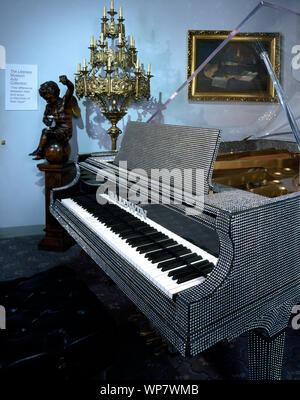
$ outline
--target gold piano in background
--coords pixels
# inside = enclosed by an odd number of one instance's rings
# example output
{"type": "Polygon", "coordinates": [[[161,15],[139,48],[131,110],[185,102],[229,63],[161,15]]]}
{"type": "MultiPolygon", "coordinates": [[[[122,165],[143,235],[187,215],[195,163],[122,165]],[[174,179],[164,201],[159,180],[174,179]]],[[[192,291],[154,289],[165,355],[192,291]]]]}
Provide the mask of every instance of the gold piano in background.
{"type": "MultiPolygon", "coordinates": [[[[280,149],[272,148],[256,150],[247,150],[237,151],[234,147],[234,141],[231,148],[224,152],[219,152],[215,164],[213,175],[213,182],[230,186],[268,197],[276,197],[296,192],[300,190],[299,181],[300,154],[290,149],[284,148],[280,149]]],[[[230,145],[228,141],[226,146],[230,145]]],[[[244,141],[245,145],[248,142],[244,141]]]]}

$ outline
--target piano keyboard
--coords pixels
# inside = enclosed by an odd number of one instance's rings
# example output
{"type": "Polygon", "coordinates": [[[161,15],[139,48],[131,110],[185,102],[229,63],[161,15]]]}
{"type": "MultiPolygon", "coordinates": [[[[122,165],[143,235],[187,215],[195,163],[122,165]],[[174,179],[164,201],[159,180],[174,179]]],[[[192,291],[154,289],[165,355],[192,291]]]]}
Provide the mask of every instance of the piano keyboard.
{"type": "Polygon", "coordinates": [[[203,282],[216,264],[217,258],[189,242],[148,218],[146,220],[113,203],[100,205],[95,201],[95,196],[91,197],[86,195],[61,200],[62,204],[109,246],[129,262],[135,268],[168,296],[172,298],[176,294],[203,282]]]}

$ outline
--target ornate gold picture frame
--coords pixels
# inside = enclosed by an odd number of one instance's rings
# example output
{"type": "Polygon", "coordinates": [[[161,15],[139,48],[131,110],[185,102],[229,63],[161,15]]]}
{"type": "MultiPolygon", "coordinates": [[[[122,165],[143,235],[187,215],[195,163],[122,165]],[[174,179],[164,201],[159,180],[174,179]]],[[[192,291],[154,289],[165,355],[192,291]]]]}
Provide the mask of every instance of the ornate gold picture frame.
{"type": "MultiPolygon", "coordinates": [[[[262,42],[263,47],[267,52],[271,62],[277,75],[280,79],[280,33],[238,33],[198,74],[189,84],[188,89],[188,101],[195,101],[258,102],[278,102],[275,89],[273,83],[257,50],[257,41],[262,42]]],[[[188,30],[188,69],[187,74],[189,78],[197,68],[222,41],[229,35],[230,31],[210,31],[188,30]]]]}

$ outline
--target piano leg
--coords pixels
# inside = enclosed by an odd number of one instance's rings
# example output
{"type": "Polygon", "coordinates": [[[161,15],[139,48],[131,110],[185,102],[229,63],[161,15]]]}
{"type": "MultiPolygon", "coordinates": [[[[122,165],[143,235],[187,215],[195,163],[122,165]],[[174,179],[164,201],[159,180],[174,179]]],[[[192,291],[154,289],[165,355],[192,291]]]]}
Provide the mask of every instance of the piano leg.
{"type": "Polygon", "coordinates": [[[283,362],[285,339],[285,330],[283,330],[276,335],[272,337],[267,336],[259,330],[253,330],[248,333],[248,349],[249,371],[249,380],[280,380],[283,362]]]}

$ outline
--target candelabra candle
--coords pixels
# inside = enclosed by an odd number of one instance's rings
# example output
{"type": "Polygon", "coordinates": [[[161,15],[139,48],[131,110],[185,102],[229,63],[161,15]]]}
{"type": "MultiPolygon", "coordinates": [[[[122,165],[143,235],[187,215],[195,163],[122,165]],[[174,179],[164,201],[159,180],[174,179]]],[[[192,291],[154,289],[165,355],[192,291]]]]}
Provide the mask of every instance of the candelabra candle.
{"type": "Polygon", "coordinates": [[[93,44],[90,45],[90,51],[91,49],[90,58],[90,63],[93,71],[94,63],[94,42],[93,40],[93,44]]]}
{"type": "Polygon", "coordinates": [[[115,1],[111,0],[111,5],[110,8],[112,12],[114,9],[114,2],[115,1]]]}
{"type": "Polygon", "coordinates": [[[122,14],[122,7],[120,7],[119,12],[119,17],[122,18],[123,17],[122,14]]]}
{"type": "Polygon", "coordinates": [[[78,63],[78,73],[82,72],[81,71],[81,63],[78,63]]]}
{"type": "Polygon", "coordinates": [[[91,47],[94,46],[94,37],[95,36],[91,35],[91,44],[90,42],[91,47]]]}
{"type": "Polygon", "coordinates": [[[103,17],[107,18],[106,17],[106,6],[104,6],[103,15],[103,17]]]}

